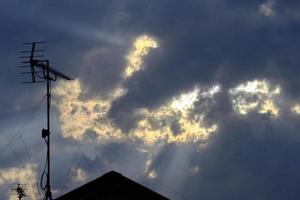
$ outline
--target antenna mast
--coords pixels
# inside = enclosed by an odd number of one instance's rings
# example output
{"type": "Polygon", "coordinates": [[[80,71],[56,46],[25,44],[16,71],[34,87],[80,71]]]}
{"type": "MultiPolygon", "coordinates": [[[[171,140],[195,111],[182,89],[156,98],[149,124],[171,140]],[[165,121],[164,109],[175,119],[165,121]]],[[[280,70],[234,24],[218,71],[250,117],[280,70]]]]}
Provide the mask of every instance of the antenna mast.
{"type": "Polygon", "coordinates": [[[72,80],[71,77],[50,67],[49,64],[49,60],[40,60],[36,58],[44,57],[41,55],[35,55],[36,52],[44,52],[44,50],[36,50],[36,45],[46,43],[44,42],[33,42],[29,43],[23,43],[23,45],[31,45],[31,51],[21,51],[21,53],[30,53],[30,55],[19,57],[22,58],[28,58],[30,59],[22,62],[24,64],[29,64],[29,66],[20,66],[23,68],[30,68],[30,72],[22,72],[22,74],[31,74],[32,80],[27,82],[23,82],[24,84],[31,83],[46,82],[47,92],[46,91],[47,103],[47,128],[42,130],[42,137],[45,141],[47,146],[46,162],[44,170],[42,174],[40,183],[41,189],[45,191],[44,200],[52,200],[51,184],[50,179],[50,134],[50,115],[51,93],[51,81],[56,81],[58,77],[67,80],[72,80]],[[43,185],[43,179],[46,174],[46,183],[47,184],[43,185]]]}
{"type": "Polygon", "coordinates": [[[18,197],[19,200],[22,200],[23,197],[27,197],[27,195],[25,191],[27,189],[23,188],[26,186],[23,184],[12,184],[10,188],[12,190],[10,191],[15,191],[17,193],[18,197]]]}

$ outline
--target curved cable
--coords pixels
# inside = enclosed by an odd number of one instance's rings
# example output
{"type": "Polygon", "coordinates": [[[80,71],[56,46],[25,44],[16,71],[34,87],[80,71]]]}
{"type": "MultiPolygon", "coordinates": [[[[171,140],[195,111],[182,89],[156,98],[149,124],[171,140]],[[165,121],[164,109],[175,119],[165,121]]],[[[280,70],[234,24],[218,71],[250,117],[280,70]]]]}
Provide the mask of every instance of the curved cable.
{"type": "Polygon", "coordinates": [[[47,170],[46,172],[47,168],[48,161],[46,159],[42,174],[40,180],[40,187],[43,191],[44,190],[47,188],[47,184],[44,185],[43,182],[45,181],[43,181],[46,174],[47,176],[47,170]]]}

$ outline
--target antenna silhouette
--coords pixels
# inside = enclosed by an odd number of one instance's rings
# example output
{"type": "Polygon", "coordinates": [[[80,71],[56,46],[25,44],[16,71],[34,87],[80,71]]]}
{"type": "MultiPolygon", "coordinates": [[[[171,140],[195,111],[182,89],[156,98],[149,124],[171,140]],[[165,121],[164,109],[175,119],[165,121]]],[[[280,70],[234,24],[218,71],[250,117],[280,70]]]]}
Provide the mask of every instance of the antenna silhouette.
{"type": "Polygon", "coordinates": [[[27,197],[27,195],[25,191],[26,190],[25,187],[27,185],[21,184],[12,184],[10,188],[12,192],[13,191],[16,192],[17,195],[19,200],[22,200],[23,197],[27,197]]]}
{"type": "Polygon", "coordinates": [[[23,72],[20,74],[31,74],[31,81],[23,82],[24,84],[31,83],[46,82],[47,90],[46,96],[47,98],[47,128],[42,130],[42,137],[45,141],[47,146],[47,150],[46,161],[44,170],[42,174],[40,183],[41,189],[45,191],[44,200],[52,200],[51,184],[50,179],[50,132],[50,115],[51,93],[51,81],[56,81],[58,77],[67,80],[72,80],[71,77],[49,66],[49,60],[39,60],[40,57],[44,57],[44,55],[36,55],[36,52],[44,52],[44,50],[37,50],[36,48],[37,44],[43,44],[47,42],[33,42],[29,43],[23,43],[23,45],[31,45],[31,50],[27,51],[21,51],[22,54],[28,54],[19,58],[29,58],[29,60],[23,61],[21,62],[28,65],[21,66],[21,68],[30,68],[30,71],[23,72]],[[43,185],[43,181],[46,174],[46,183],[47,184],[43,185]]]}

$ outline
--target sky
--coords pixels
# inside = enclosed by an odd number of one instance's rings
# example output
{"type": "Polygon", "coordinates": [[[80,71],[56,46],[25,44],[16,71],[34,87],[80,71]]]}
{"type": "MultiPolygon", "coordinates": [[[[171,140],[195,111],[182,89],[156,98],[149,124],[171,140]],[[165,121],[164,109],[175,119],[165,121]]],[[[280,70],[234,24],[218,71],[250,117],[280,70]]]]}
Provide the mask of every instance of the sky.
{"type": "Polygon", "coordinates": [[[17,199],[9,188],[14,183],[26,184],[28,199],[34,200],[41,199],[43,192],[39,186],[45,160],[46,146],[41,136],[41,130],[46,127],[46,116],[45,83],[20,84],[31,79],[29,74],[19,74],[25,70],[20,68],[20,51],[31,49],[22,42],[47,41],[38,46],[54,68],[74,77],[72,81],[58,80],[52,83],[51,116],[51,182],[53,197],[57,197],[112,170],[118,171],[127,177],[171,199],[178,200],[195,200],[199,199],[222,200],[255,199],[260,200],[299,199],[300,165],[300,81],[300,37],[300,2],[292,0],[110,0],[71,1],[2,0],[0,4],[0,61],[1,65],[0,82],[0,199],[17,199]]]}

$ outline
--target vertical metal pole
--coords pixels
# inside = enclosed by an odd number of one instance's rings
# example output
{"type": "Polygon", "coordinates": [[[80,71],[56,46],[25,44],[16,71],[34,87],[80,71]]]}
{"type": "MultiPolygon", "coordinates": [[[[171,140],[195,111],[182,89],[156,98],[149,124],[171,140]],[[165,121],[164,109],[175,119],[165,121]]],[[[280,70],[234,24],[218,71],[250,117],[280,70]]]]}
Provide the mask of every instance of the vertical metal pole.
{"type": "Polygon", "coordinates": [[[47,138],[47,183],[46,188],[47,186],[46,193],[46,199],[48,199],[52,200],[52,197],[50,183],[50,101],[51,97],[50,84],[51,78],[50,80],[49,69],[49,61],[47,61],[47,129],[48,133],[47,138]]]}
{"type": "MultiPolygon", "coordinates": [[[[57,76],[67,80],[72,80],[72,78],[62,73],[55,70],[50,69],[49,62],[49,60],[42,60],[34,59],[39,56],[34,55],[36,46],[36,44],[42,43],[46,43],[44,42],[35,42],[31,43],[23,43],[26,44],[32,44],[32,47],[29,61],[25,61],[22,63],[30,63],[32,79],[32,83],[39,82],[41,81],[36,81],[35,76],[37,72],[35,70],[35,66],[41,68],[43,71],[43,77],[38,76],[38,78],[45,80],[46,78],[47,86],[47,129],[42,129],[42,137],[45,141],[47,146],[46,164],[45,168],[48,170],[44,169],[44,170],[41,177],[41,189],[46,192],[45,193],[44,198],[46,200],[52,200],[51,184],[50,177],[51,179],[50,160],[50,117],[51,95],[51,81],[56,81],[57,76]],[[43,181],[45,175],[47,176],[47,181],[45,186],[43,181]],[[50,71],[53,76],[51,78],[50,75],[50,71]]],[[[29,51],[24,51],[24,53],[28,52],[29,51]]],[[[40,51],[44,51],[42,50],[37,50],[40,51]]]]}

